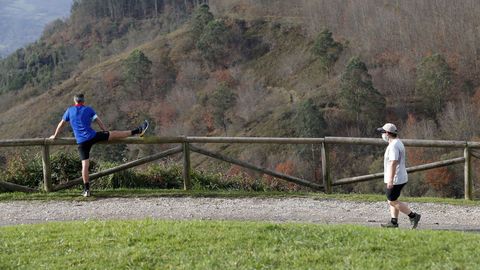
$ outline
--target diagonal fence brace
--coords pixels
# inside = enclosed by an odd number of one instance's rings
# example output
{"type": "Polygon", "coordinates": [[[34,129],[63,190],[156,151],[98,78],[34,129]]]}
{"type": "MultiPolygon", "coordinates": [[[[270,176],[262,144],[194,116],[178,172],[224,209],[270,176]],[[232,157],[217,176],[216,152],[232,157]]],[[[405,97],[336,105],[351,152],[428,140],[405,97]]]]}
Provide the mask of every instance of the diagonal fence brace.
{"type": "Polygon", "coordinates": [[[266,168],[253,165],[249,163],[232,158],[216,153],[211,152],[207,150],[191,145],[190,146],[190,150],[197,153],[201,154],[233,164],[249,169],[256,171],[278,178],[304,186],[311,188],[315,190],[322,190],[324,189],[323,185],[318,184],[310,182],[306,180],[291,176],[276,172],[277,171],[270,170],[266,168]]]}
{"type": "MultiPolygon", "coordinates": [[[[182,147],[180,146],[152,155],[133,161],[129,162],[113,168],[105,170],[101,172],[91,174],[89,178],[92,180],[111,174],[124,170],[137,166],[157,160],[168,156],[182,152],[182,147]]],[[[82,177],[80,177],[75,179],[58,185],[53,188],[54,192],[84,183],[82,177]]]]}

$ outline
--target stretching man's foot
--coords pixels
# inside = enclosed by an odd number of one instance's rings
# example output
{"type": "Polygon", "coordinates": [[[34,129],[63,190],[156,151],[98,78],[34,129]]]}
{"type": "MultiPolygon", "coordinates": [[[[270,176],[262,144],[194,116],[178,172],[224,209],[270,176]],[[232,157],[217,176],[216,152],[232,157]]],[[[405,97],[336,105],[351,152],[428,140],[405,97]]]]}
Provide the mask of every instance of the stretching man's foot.
{"type": "Polygon", "coordinates": [[[149,126],[149,122],[146,120],[145,119],[143,123],[140,127],[141,129],[141,133],[138,135],[141,137],[143,137],[145,133],[149,126]]]}
{"type": "Polygon", "coordinates": [[[147,120],[143,120],[145,121],[138,127],[133,130],[132,130],[131,134],[134,135],[140,135],[138,136],[143,137],[145,133],[149,126],[149,124],[147,120]]]}

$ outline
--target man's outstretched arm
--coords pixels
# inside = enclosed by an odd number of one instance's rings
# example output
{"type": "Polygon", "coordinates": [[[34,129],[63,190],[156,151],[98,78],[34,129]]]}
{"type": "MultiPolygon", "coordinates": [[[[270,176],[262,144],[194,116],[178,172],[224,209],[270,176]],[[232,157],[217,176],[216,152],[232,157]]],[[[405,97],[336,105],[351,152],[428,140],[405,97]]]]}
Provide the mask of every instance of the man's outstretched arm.
{"type": "Polygon", "coordinates": [[[57,126],[56,130],[55,131],[54,135],[50,136],[51,139],[55,139],[61,131],[64,126],[66,123],[67,122],[62,119],[57,126]]]}
{"type": "Polygon", "coordinates": [[[99,117],[97,116],[95,119],[95,120],[102,131],[107,131],[107,128],[106,127],[99,117]]]}

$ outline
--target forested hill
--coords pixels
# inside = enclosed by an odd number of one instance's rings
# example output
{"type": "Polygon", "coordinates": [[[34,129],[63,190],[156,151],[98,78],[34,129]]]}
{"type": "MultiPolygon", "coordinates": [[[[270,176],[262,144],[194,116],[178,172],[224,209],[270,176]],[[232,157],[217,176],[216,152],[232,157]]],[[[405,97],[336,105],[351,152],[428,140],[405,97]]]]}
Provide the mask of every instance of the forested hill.
{"type": "MultiPolygon", "coordinates": [[[[384,0],[354,0],[340,1],[318,0],[282,1],[230,0],[204,1],[194,0],[75,0],[69,19],[51,22],[38,41],[0,61],[0,138],[37,137],[49,136],[75,93],[83,92],[110,128],[130,128],[146,117],[153,123],[152,135],[220,135],[321,137],[326,135],[347,136],[374,136],[373,129],[386,121],[395,122],[401,131],[401,136],[415,138],[476,139],[480,131],[480,89],[478,48],[480,44],[480,22],[475,18],[480,11],[479,1],[428,0],[411,2],[384,0]]],[[[244,149],[229,147],[230,154],[271,167],[279,167],[303,176],[317,178],[319,169],[314,164],[318,153],[311,149],[244,149]]],[[[377,166],[378,152],[368,150],[361,152],[347,151],[331,161],[338,168],[357,165],[354,173],[365,173],[369,171],[363,164],[377,166]]],[[[412,162],[422,162],[447,153],[429,153],[419,151],[412,162]]],[[[456,171],[443,171],[448,181],[456,179],[456,171]]],[[[344,169],[338,176],[351,173],[344,169]]]]}
{"type": "Polygon", "coordinates": [[[28,43],[35,41],[41,34],[44,26],[51,21],[57,18],[65,18],[69,12],[73,0],[51,0],[47,1],[35,0],[0,0],[0,33],[0,57],[5,57],[20,47],[28,43]]]}

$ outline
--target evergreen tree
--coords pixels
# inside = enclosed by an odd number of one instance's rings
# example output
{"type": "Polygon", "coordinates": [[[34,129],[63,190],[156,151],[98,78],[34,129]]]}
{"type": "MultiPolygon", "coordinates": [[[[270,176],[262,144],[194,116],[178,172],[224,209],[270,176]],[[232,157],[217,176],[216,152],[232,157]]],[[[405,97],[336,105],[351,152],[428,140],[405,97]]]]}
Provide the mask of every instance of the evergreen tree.
{"type": "Polygon", "coordinates": [[[125,79],[128,87],[136,89],[143,89],[149,86],[151,81],[152,75],[151,71],[152,63],[144,53],[137,49],[132,52],[124,62],[125,72],[125,79]]]}
{"type": "Polygon", "coordinates": [[[227,111],[235,105],[236,100],[236,96],[234,92],[225,84],[221,84],[216,90],[213,94],[211,98],[211,105],[213,108],[213,115],[214,121],[216,125],[222,127],[225,133],[227,133],[227,126],[229,122],[226,116],[227,111]]]}
{"type": "Polygon", "coordinates": [[[452,78],[452,71],[442,56],[438,54],[436,54],[424,58],[418,66],[417,69],[416,90],[416,94],[419,100],[419,105],[421,106],[421,110],[430,118],[435,119],[437,114],[442,111],[445,106],[448,96],[452,78]]]}
{"type": "Polygon", "coordinates": [[[200,51],[205,60],[214,65],[222,63],[222,62],[228,55],[229,50],[232,44],[233,36],[229,28],[225,24],[222,20],[214,20],[209,22],[196,44],[197,47],[200,51]]]}
{"type": "Polygon", "coordinates": [[[214,20],[214,16],[213,15],[209,10],[209,6],[206,4],[202,4],[197,8],[192,16],[191,23],[190,21],[191,27],[191,31],[193,39],[195,40],[199,38],[208,24],[209,23],[214,20]]]}
{"type": "Polygon", "coordinates": [[[296,130],[297,135],[301,137],[323,137],[325,134],[326,126],[327,126],[323,116],[314,103],[312,99],[308,99],[299,105],[295,116],[296,130]]]}
{"type": "Polygon", "coordinates": [[[351,118],[356,124],[358,129],[362,135],[371,135],[376,127],[384,121],[385,109],[385,98],[374,88],[371,77],[365,64],[357,57],[353,57],[348,63],[346,68],[341,77],[340,92],[340,100],[339,104],[342,109],[346,111],[351,118]]]}
{"type": "Polygon", "coordinates": [[[317,37],[315,41],[313,49],[313,53],[320,58],[325,68],[325,69],[329,70],[333,64],[337,61],[340,55],[343,50],[343,45],[340,43],[335,41],[332,37],[332,32],[326,29],[321,32],[317,37]]]}
{"type": "MultiPolygon", "coordinates": [[[[295,118],[295,127],[297,135],[301,137],[306,137],[315,138],[324,137],[326,134],[327,125],[322,114],[314,103],[312,99],[309,99],[299,104],[297,108],[295,118]]],[[[320,150],[319,145],[303,145],[299,147],[299,152],[301,156],[307,163],[310,167],[310,171],[312,172],[312,179],[318,182],[320,181],[318,171],[319,171],[320,157],[320,150]]]]}

